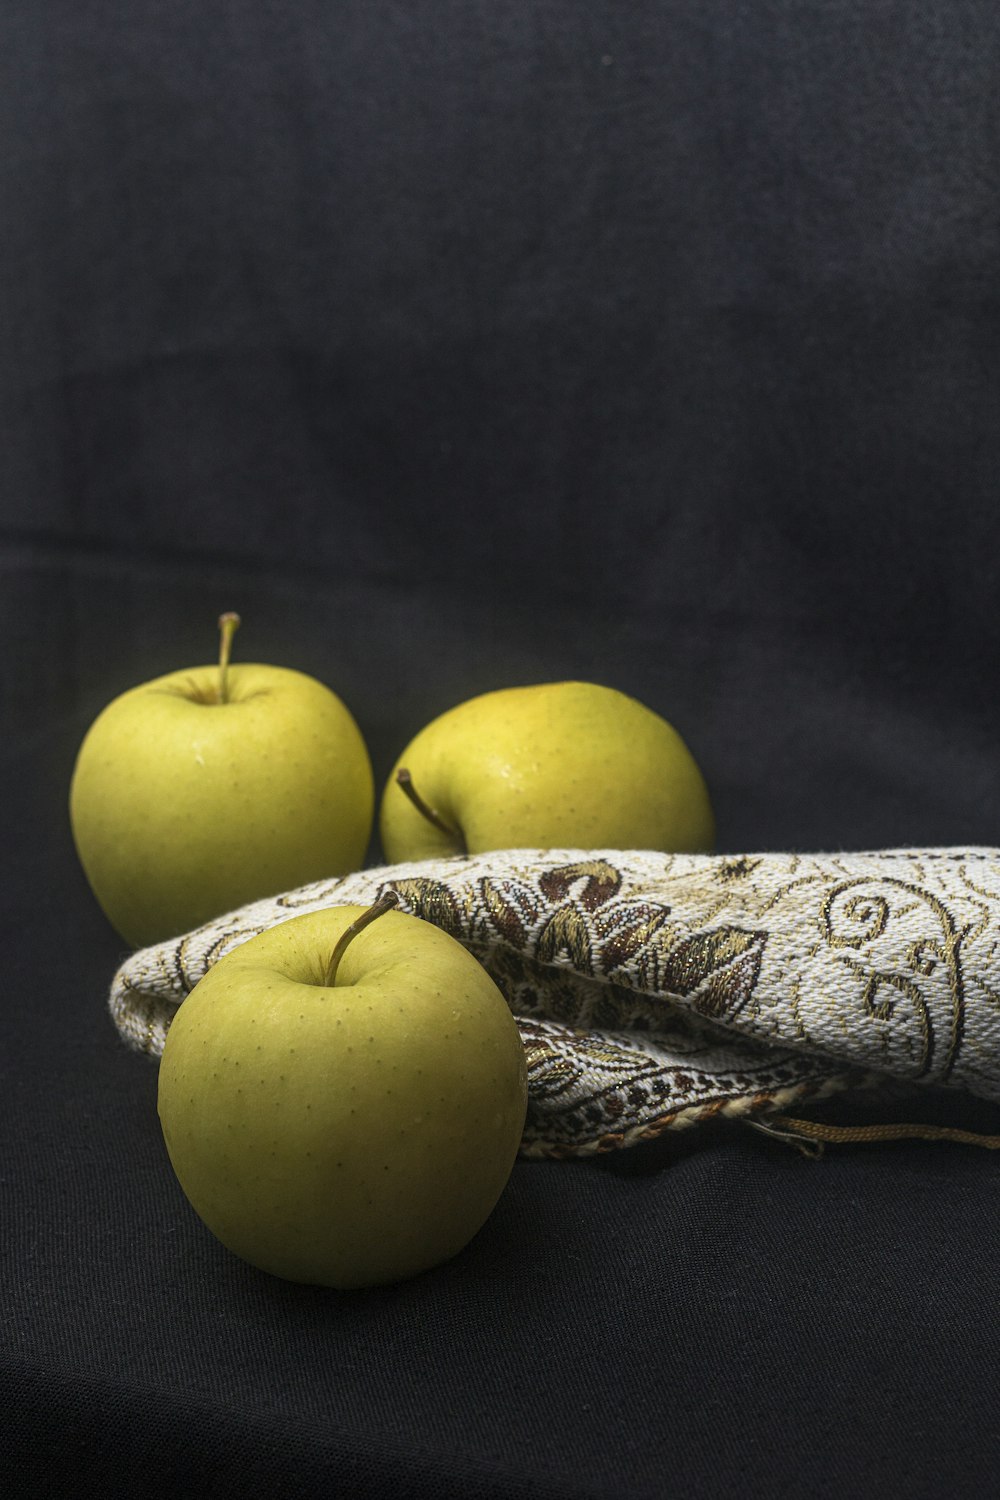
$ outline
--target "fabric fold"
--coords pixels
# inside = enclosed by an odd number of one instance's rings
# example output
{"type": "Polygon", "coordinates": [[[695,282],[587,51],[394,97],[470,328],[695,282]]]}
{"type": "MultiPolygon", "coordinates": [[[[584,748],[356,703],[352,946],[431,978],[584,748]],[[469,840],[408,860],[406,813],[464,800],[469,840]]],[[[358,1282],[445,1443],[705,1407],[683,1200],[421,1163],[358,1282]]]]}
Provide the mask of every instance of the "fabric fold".
{"type": "Polygon", "coordinates": [[[482,962],[510,1003],[528,1053],[529,1108],[522,1149],[525,1155],[573,1156],[608,1150],[716,1117],[761,1117],[834,1092],[896,1084],[951,1086],[1000,1103],[1000,851],[978,847],[800,854],[675,855],[623,850],[513,850],[372,868],[252,903],[187,934],[136,952],[119,968],[111,986],[110,1011],[122,1039],[133,1048],[158,1057],[175,1010],[210,966],[236,946],[276,923],[331,906],[369,903],[391,888],[403,909],[448,931],[482,962]]]}

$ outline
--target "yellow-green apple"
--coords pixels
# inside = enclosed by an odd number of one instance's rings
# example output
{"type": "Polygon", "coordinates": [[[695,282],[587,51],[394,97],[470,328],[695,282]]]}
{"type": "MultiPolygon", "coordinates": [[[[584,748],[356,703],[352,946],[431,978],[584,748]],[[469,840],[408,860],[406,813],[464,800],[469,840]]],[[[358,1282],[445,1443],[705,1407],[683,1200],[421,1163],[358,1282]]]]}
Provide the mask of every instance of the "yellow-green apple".
{"type": "Polygon", "coordinates": [[[346,1289],[400,1280],[432,1267],[460,1252],[487,1220],[508,1181],[520,1143],[526,1110],[526,1058],[518,1028],[500,991],[476,959],[451,936],[421,918],[386,909],[396,899],[391,892],[371,907],[343,906],[294,917],[248,940],[216,962],[181,1005],[167,1035],[159,1073],[158,1106],[167,1152],[181,1187],[198,1215],[225,1247],[260,1269],[285,1279],[346,1289]]]}
{"type": "Polygon", "coordinates": [[[70,787],[70,818],[77,851],[91,887],[111,923],[131,945],[146,945],[183,932],[247,901],[359,868],[368,846],[374,814],[374,782],[368,750],[352,714],[329,688],[299,671],[260,664],[228,664],[237,615],[220,618],[222,644],[219,663],[170,673],[121,694],[98,715],[80,746],[70,787]]]}
{"type": "Polygon", "coordinates": [[[511,847],[554,848],[638,848],[677,852],[709,851],[715,842],[714,818],[704,778],[681,736],[663,718],[623,692],[590,683],[568,681],[499,690],[482,694],[441,715],[417,734],[398,759],[384,789],[380,812],[380,836],[386,858],[392,862],[511,847]]]}

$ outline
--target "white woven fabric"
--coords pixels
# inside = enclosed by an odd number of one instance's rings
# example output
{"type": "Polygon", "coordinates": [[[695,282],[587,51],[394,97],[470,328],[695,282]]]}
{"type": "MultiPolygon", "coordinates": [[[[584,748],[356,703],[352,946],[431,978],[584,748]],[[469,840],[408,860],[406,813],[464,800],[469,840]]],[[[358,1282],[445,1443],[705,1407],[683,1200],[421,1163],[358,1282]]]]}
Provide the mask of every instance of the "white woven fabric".
{"type": "Polygon", "coordinates": [[[1000,1102],[1000,850],[941,848],[831,854],[667,855],[643,851],[515,850],[370,869],[250,904],[185,935],[132,954],[114,977],[110,1000],[113,1021],[129,1046],[158,1057],[175,1010],[211,965],[235,946],[277,922],[337,904],[368,904],[388,888],[399,893],[401,907],[450,931],[482,961],[510,1002],[528,1052],[529,1108],[524,1154],[572,1155],[607,1149],[716,1115],[766,1113],[810,1097],[884,1080],[951,1085],[1000,1102]]]}

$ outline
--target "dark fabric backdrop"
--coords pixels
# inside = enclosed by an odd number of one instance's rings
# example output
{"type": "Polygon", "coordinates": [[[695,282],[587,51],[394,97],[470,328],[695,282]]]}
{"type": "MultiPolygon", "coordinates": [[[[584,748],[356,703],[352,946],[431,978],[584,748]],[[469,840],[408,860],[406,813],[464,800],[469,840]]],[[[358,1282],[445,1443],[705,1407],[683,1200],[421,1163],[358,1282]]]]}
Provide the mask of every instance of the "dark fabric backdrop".
{"type": "MultiPolygon", "coordinates": [[[[0,1055],[3,1440],[0,1473],[7,1495],[552,1496],[982,1496],[996,1490],[998,1166],[990,1152],[929,1144],[831,1149],[818,1164],[733,1125],[584,1164],[520,1163],[494,1217],[452,1264],[402,1286],[348,1297],[268,1280],[226,1254],[193,1217],[169,1172],[155,1114],[155,1067],[121,1047],[104,1009],[122,946],[91,899],[70,845],[65,799],[76,746],[103,703],[146,677],[213,658],[218,611],[240,610],[239,655],[311,671],[343,695],[366,733],[380,782],[408,737],[436,712],[489,687],[577,675],[631,691],[674,722],[706,770],[724,851],[1000,841],[997,570],[1000,413],[1000,15],[991,0],[463,0],[284,0],[12,0],[0,10],[0,657],[4,987],[0,1055]]],[[[1000,1111],[928,1095],[923,1114],[1000,1130],[1000,1111]]]]}

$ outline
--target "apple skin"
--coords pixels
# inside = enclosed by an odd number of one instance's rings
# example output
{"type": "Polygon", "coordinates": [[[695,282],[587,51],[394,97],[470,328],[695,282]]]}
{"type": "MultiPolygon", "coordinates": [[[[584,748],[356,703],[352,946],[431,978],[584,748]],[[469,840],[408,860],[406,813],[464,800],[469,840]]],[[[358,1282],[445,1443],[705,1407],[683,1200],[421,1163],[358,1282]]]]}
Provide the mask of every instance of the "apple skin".
{"type": "Polygon", "coordinates": [[[326,986],[323,969],[341,932],[364,911],[354,905],[310,913],[272,927],[224,956],[194,988],[172,1021],[159,1067],[158,1109],[170,1162],[192,1207],[224,1246],[259,1269],[288,1280],[347,1289],[401,1280],[448,1260],[465,1246],[490,1215],[509,1178],[522,1135],[527,1099],[524,1046],[504,997],[475,958],[448,934],[417,917],[390,910],[356,935],[344,951],[333,987],[326,986]]]}
{"type": "Polygon", "coordinates": [[[161,676],[121,694],[98,715],[80,746],[70,786],[70,820],[77,852],[95,896],[114,927],[132,946],[144,946],[188,930],[245,902],[360,868],[369,843],[374,813],[374,783],[369,753],[355,721],[339,698],[315,679],[292,669],[249,663],[229,667],[227,702],[218,702],[219,666],[202,666],[161,676]]]}
{"type": "Polygon", "coordinates": [[[412,740],[395,764],[382,795],[379,837],[388,863],[507,848],[627,848],[706,853],[714,847],[715,820],[703,776],[685,744],[669,723],[633,698],[601,685],[571,681],[497,690],[478,696],[437,717],[412,740]],[[439,830],[421,814],[394,780],[399,768],[406,767],[420,796],[462,834],[462,843],[439,830]]]}

